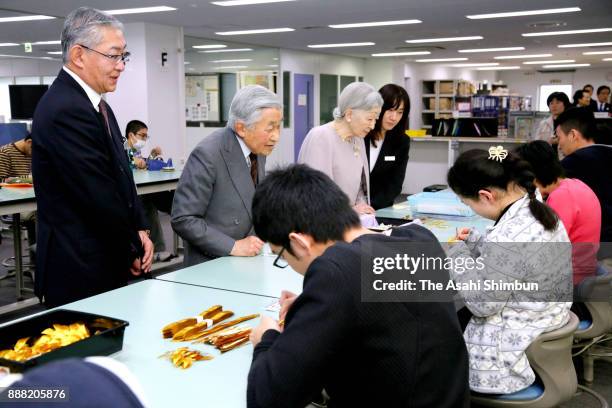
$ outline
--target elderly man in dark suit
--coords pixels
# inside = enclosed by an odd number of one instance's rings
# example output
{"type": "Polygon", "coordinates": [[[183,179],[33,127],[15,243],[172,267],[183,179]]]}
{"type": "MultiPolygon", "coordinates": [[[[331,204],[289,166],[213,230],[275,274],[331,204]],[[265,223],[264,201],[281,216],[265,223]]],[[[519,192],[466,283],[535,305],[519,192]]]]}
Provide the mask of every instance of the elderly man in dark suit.
{"type": "Polygon", "coordinates": [[[282,121],[282,104],[278,96],[261,86],[253,85],[238,90],[231,103],[227,127],[216,131],[197,145],[188,159],[175,193],[171,221],[174,231],[183,238],[185,245],[185,265],[189,266],[222,256],[255,256],[262,250],[263,242],[253,235],[251,205],[256,185],[264,177],[266,156],[270,154],[279,140],[282,121]]]}
{"type": "Polygon", "coordinates": [[[36,294],[50,306],[60,305],[125,285],[130,273],[137,275],[150,272],[153,245],[147,235],[145,220],[132,175],[122,143],[121,133],[112,110],[102,98],[103,94],[114,91],[128,57],[121,23],[113,17],[98,10],[82,7],[67,15],[61,37],[64,65],[57,78],[38,104],[33,121],[33,155],[32,166],[38,209],[38,247],[36,277],[36,294]]]}

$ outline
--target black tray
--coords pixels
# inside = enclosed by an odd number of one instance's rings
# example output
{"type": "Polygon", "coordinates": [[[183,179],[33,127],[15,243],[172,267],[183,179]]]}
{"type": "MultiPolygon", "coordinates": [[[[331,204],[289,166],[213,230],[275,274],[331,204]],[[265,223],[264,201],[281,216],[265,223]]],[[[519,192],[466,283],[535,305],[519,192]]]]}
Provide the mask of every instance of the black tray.
{"type": "Polygon", "coordinates": [[[26,361],[16,361],[0,358],[0,366],[8,367],[12,373],[17,372],[22,372],[48,362],[65,358],[109,355],[122,349],[125,327],[130,324],[126,321],[99,315],[63,309],[59,309],[6,326],[0,328],[0,350],[12,349],[19,338],[31,337],[29,344],[41,335],[42,331],[54,324],[70,324],[78,322],[84,323],[90,331],[91,336],[87,338],[30,359],[26,361]],[[102,319],[104,325],[96,323],[97,319],[102,319]],[[101,330],[97,335],[92,334],[97,330],[101,330]]]}

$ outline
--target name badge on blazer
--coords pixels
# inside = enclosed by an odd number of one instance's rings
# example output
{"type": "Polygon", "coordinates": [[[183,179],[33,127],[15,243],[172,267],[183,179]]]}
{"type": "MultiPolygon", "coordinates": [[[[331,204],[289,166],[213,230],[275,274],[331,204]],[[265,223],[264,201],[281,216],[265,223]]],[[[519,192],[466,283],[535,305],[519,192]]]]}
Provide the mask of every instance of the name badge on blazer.
{"type": "Polygon", "coordinates": [[[395,161],[395,156],[384,156],[384,161],[395,161]]]}

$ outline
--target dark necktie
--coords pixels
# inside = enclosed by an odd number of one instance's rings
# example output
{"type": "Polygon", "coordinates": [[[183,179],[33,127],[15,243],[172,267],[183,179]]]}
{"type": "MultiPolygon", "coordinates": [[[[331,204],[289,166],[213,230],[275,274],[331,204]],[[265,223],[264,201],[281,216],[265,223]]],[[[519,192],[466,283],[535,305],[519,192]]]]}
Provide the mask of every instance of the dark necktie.
{"type": "Polygon", "coordinates": [[[108,105],[102,98],[98,106],[101,114],[103,116],[107,131],[115,150],[118,154],[123,154],[127,157],[126,151],[124,150],[122,141],[114,137],[111,131],[108,113],[108,105]]]}
{"type": "Polygon", "coordinates": [[[103,116],[108,133],[112,140],[112,135],[109,122],[107,105],[105,101],[101,98],[99,105],[98,105],[100,112],[103,116]]]}
{"type": "Polygon", "coordinates": [[[250,174],[254,185],[256,186],[257,184],[258,171],[257,166],[257,155],[253,153],[249,153],[250,164],[251,162],[250,170],[250,174]]]}

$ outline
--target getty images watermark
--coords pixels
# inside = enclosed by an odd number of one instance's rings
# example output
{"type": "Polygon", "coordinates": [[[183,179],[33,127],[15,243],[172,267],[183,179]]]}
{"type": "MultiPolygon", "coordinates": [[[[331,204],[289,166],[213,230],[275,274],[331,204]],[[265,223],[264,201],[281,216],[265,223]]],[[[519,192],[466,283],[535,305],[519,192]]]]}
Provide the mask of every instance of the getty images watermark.
{"type": "Polygon", "coordinates": [[[435,242],[419,242],[393,243],[370,240],[362,244],[361,275],[361,301],[386,302],[412,302],[453,301],[460,297],[465,301],[480,302],[572,302],[573,291],[572,276],[572,245],[567,243],[488,243],[477,248],[461,243],[442,244],[435,242]]]}

